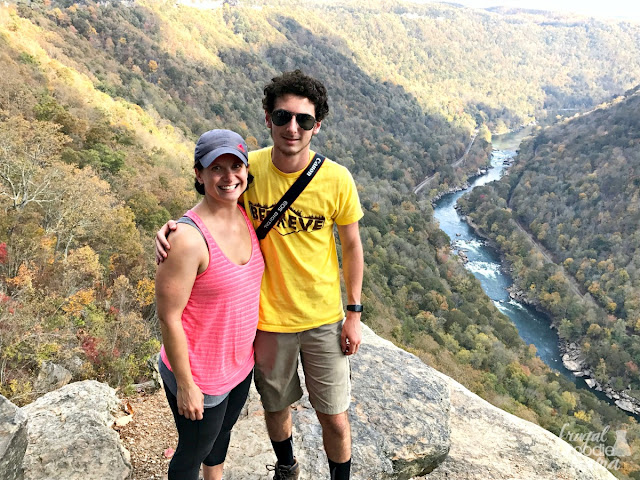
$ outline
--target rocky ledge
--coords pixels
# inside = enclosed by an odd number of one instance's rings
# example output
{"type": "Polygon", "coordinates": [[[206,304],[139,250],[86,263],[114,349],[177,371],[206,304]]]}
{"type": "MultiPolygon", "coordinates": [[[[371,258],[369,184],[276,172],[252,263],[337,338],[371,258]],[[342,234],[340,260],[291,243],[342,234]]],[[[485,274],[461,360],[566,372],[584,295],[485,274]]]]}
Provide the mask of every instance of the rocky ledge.
{"type": "MultiPolygon", "coordinates": [[[[576,451],[572,446],[538,426],[518,418],[491,405],[456,382],[424,364],[417,357],[396,347],[364,326],[364,344],[352,361],[353,402],[349,411],[353,440],[353,480],[415,479],[436,480],[452,479],[505,480],[514,478],[602,480],[615,480],[604,467],[576,451]]],[[[21,410],[0,396],[0,479],[12,480],[27,479],[44,479],[123,480],[132,476],[128,453],[122,446],[112,426],[115,420],[112,413],[118,402],[111,388],[91,380],[68,385],[48,394],[21,410]],[[24,448],[25,438],[29,441],[23,461],[24,448]]],[[[225,480],[265,480],[271,477],[264,466],[275,462],[264,424],[263,413],[254,388],[234,432],[225,469],[225,480]]],[[[321,430],[305,395],[293,408],[295,449],[302,468],[301,480],[328,478],[328,467],[322,447],[321,430]]]]}

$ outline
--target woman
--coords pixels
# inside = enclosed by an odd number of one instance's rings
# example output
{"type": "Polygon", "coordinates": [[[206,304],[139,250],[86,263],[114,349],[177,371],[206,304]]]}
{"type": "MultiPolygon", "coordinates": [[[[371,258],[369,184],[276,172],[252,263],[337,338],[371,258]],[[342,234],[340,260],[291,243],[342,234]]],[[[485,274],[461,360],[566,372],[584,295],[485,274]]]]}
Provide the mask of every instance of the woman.
{"type": "Polygon", "coordinates": [[[264,263],[251,221],[237,201],[249,184],[247,146],[241,136],[228,130],[212,130],[200,136],[195,149],[195,189],[205,197],[185,214],[172,234],[171,255],[158,267],[156,277],[156,299],[163,340],[160,364],[167,399],[172,410],[179,435],[179,442],[169,467],[169,480],[197,480],[201,463],[205,480],[220,480],[232,429],[246,400],[254,367],[253,343],[257,327],[259,294],[264,263]]]}

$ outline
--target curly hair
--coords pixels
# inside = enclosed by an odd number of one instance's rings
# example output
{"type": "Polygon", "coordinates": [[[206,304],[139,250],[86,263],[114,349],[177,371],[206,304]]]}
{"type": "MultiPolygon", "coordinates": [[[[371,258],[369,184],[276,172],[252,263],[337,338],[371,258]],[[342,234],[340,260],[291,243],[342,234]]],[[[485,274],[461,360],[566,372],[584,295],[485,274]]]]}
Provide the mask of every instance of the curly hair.
{"type": "Polygon", "coordinates": [[[297,69],[273,78],[264,88],[263,108],[269,113],[273,112],[275,105],[277,99],[287,94],[291,94],[307,98],[315,105],[315,117],[318,122],[322,121],[328,115],[329,111],[327,91],[324,85],[318,80],[312,77],[306,75],[299,69],[297,69]]]}

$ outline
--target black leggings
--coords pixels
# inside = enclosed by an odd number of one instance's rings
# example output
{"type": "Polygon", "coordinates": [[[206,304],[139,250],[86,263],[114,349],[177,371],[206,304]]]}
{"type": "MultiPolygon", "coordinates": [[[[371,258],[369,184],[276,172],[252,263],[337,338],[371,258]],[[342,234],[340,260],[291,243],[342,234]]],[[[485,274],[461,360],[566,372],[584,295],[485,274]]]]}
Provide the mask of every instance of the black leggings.
{"type": "Polygon", "coordinates": [[[213,466],[223,463],[225,459],[230,439],[231,430],[238,418],[247,398],[253,371],[241,383],[232,390],[222,403],[214,407],[204,408],[203,419],[193,421],[178,413],[177,398],[165,387],[165,392],[174,417],[179,436],[178,445],[169,466],[168,480],[198,480],[200,465],[213,466]]]}

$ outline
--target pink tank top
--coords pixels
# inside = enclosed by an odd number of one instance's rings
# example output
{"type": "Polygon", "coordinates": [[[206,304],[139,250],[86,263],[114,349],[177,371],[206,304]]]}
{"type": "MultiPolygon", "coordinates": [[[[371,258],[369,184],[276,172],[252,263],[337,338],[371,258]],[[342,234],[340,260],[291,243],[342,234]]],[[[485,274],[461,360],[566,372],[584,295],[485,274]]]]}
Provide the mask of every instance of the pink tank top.
{"type": "MultiPolygon", "coordinates": [[[[264,265],[264,261],[254,229],[243,208],[238,206],[244,217],[251,236],[252,253],[249,261],[244,265],[234,264],[224,255],[198,215],[190,210],[184,214],[194,221],[206,239],[209,250],[209,264],[206,270],[197,276],[189,299],[182,315],[182,323],[187,339],[189,359],[193,379],[203,393],[210,395],[220,395],[228,392],[244,380],[254,366],[254,354],[253,345],[258,321],[260,289],[264,265]]],[[[163,345],[160,356],[165,365],[171,368],[163,345]]]]}

